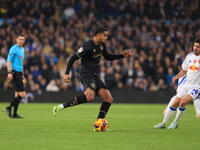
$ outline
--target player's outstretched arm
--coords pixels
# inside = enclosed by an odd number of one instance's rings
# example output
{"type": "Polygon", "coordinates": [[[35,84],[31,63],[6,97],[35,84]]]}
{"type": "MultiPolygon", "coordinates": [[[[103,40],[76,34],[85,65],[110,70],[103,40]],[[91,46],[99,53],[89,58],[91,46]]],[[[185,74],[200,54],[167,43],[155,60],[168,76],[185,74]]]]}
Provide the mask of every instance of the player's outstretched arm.
{"type": "Polygon", "coordinates": [[[122,58],[127,57],[131,55],[131,50],[127,50],[125,51],[121,54],[115,55],[117,54],[113,54],[107,53],[109,54],[104,55],[104,58],[107,60],[114,60],[122,58]]]}

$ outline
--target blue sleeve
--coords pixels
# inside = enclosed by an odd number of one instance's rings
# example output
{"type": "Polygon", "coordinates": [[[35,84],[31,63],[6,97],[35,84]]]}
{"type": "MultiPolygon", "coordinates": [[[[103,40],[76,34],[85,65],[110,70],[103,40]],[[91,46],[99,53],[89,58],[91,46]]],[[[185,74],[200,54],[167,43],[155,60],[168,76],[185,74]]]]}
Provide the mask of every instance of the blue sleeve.
{"type": "Polygon", "coordinates": [[[8,55],[7,61],[13,62],[12,61],[15,55],[14,50],[14,48],[12,46],[11,48],[8,55]]]}

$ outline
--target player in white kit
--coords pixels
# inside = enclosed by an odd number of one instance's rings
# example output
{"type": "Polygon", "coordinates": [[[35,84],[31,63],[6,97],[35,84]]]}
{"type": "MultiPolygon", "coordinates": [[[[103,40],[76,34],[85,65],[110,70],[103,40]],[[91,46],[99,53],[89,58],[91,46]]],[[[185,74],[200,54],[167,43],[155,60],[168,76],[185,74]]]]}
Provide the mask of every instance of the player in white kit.
{"type": "MultiPolygon", "coordinates": [[[[200,118],[200,97],[199,97],[197,98],[193,101],[193,102],[196,113],[196,118],[200,118]]],[[[186,75],[184,75],[184,76],[178,79],[178,86],[176,90],[177,93],[176,94],[179,92],[183,85],[184,80],[186,80],[186,75]]],[[[165,114],[169,108],[173,103],[175,99],[176,95],[174,95],[170,100],[166,108],[163,112],[164,117],[165,115],[165,114]]]]}
{"type": "Polygon", "coordinates": [[[173,116],[175,112],[177,107],[179,106],[176,116],[174,120],[168,128],[169,129],[176,129],[178,126],[178,122],[182,116],[185,111],[186,108],[185,108],[187,104],[199,97],[200,91],[200,38],[196,38],[194,41],[193,50],[195,52],[190,53],[187,55],[185,60],[182,65],[182,69],[174,78],[173,76],[172,82],[175,83],[175,80],[179,78],[184,76],[187,72],[187,76],[183,83],[183,85],[182,87],[176,96],[175,100],[171,106],[169,108],[166,113],[162,122],[154,126],[155,129],[165,128],[167,123],[172,116],[173,116]]]}

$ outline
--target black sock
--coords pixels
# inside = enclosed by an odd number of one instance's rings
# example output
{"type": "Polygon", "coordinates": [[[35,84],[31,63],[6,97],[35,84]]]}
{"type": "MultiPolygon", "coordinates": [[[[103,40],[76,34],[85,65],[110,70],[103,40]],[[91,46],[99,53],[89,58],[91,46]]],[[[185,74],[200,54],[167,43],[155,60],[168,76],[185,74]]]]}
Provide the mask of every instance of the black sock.
{"type": "Polygon", "coordinates": [[[19,94],[18,96],[14,98],[14,99],[10,104],[9,108],[13,108],[12,107],[20,102],[22,98],[19,94]]]}
{"type": "Polygon", "coordinates": [[[104,102],[103,102],[101,106],[100,111],[98,117],[99,118],[105,118],[106,115],[108,111],[111,104],[112,103],[104,102]]]}
{"type": "Polygon", "coordinates": [[[20,95],[17,97],[18,101],[16,101],[14,107],[14,111],[13,115],[17,115],[17,112],[19,104],[22,98],[20,95]]]}
{"type": "Polygon", "coordinates": [[[73,99],[63,104],[64,106],[64,108],[77,105],[84,103],[88,102],[87,101],[86,96],[85,95],[81,95],[77,97],[76,97],[73,99]]]}

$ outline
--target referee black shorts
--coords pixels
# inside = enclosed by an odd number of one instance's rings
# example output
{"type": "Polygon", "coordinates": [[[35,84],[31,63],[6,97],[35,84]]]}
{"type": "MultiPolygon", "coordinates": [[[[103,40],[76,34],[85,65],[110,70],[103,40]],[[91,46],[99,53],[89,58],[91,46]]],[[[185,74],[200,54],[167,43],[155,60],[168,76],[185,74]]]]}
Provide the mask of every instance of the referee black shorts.
{"type": "Polygon", "coordinates": [[[108,89],[106,85],[105,85],[101,79],[97,78],[93,77],[95,76],[89,75],[85,75],[87,76],[80,75],[80,79],[82,84],[83,84],[83,88],[85,92],[88,88],[94,91],[97,96],[98,96],[98,93],[101,88],[108,89]]]}
{"type": "Polygon", "coordinates": [[[14,70],[13,72],[12,70],[13,78],[11,81],[11,82],[13,85],[16,92],[21,92],[25,91],[24,88],[23,83],[22,72],[18,72],[14,70]]]}

